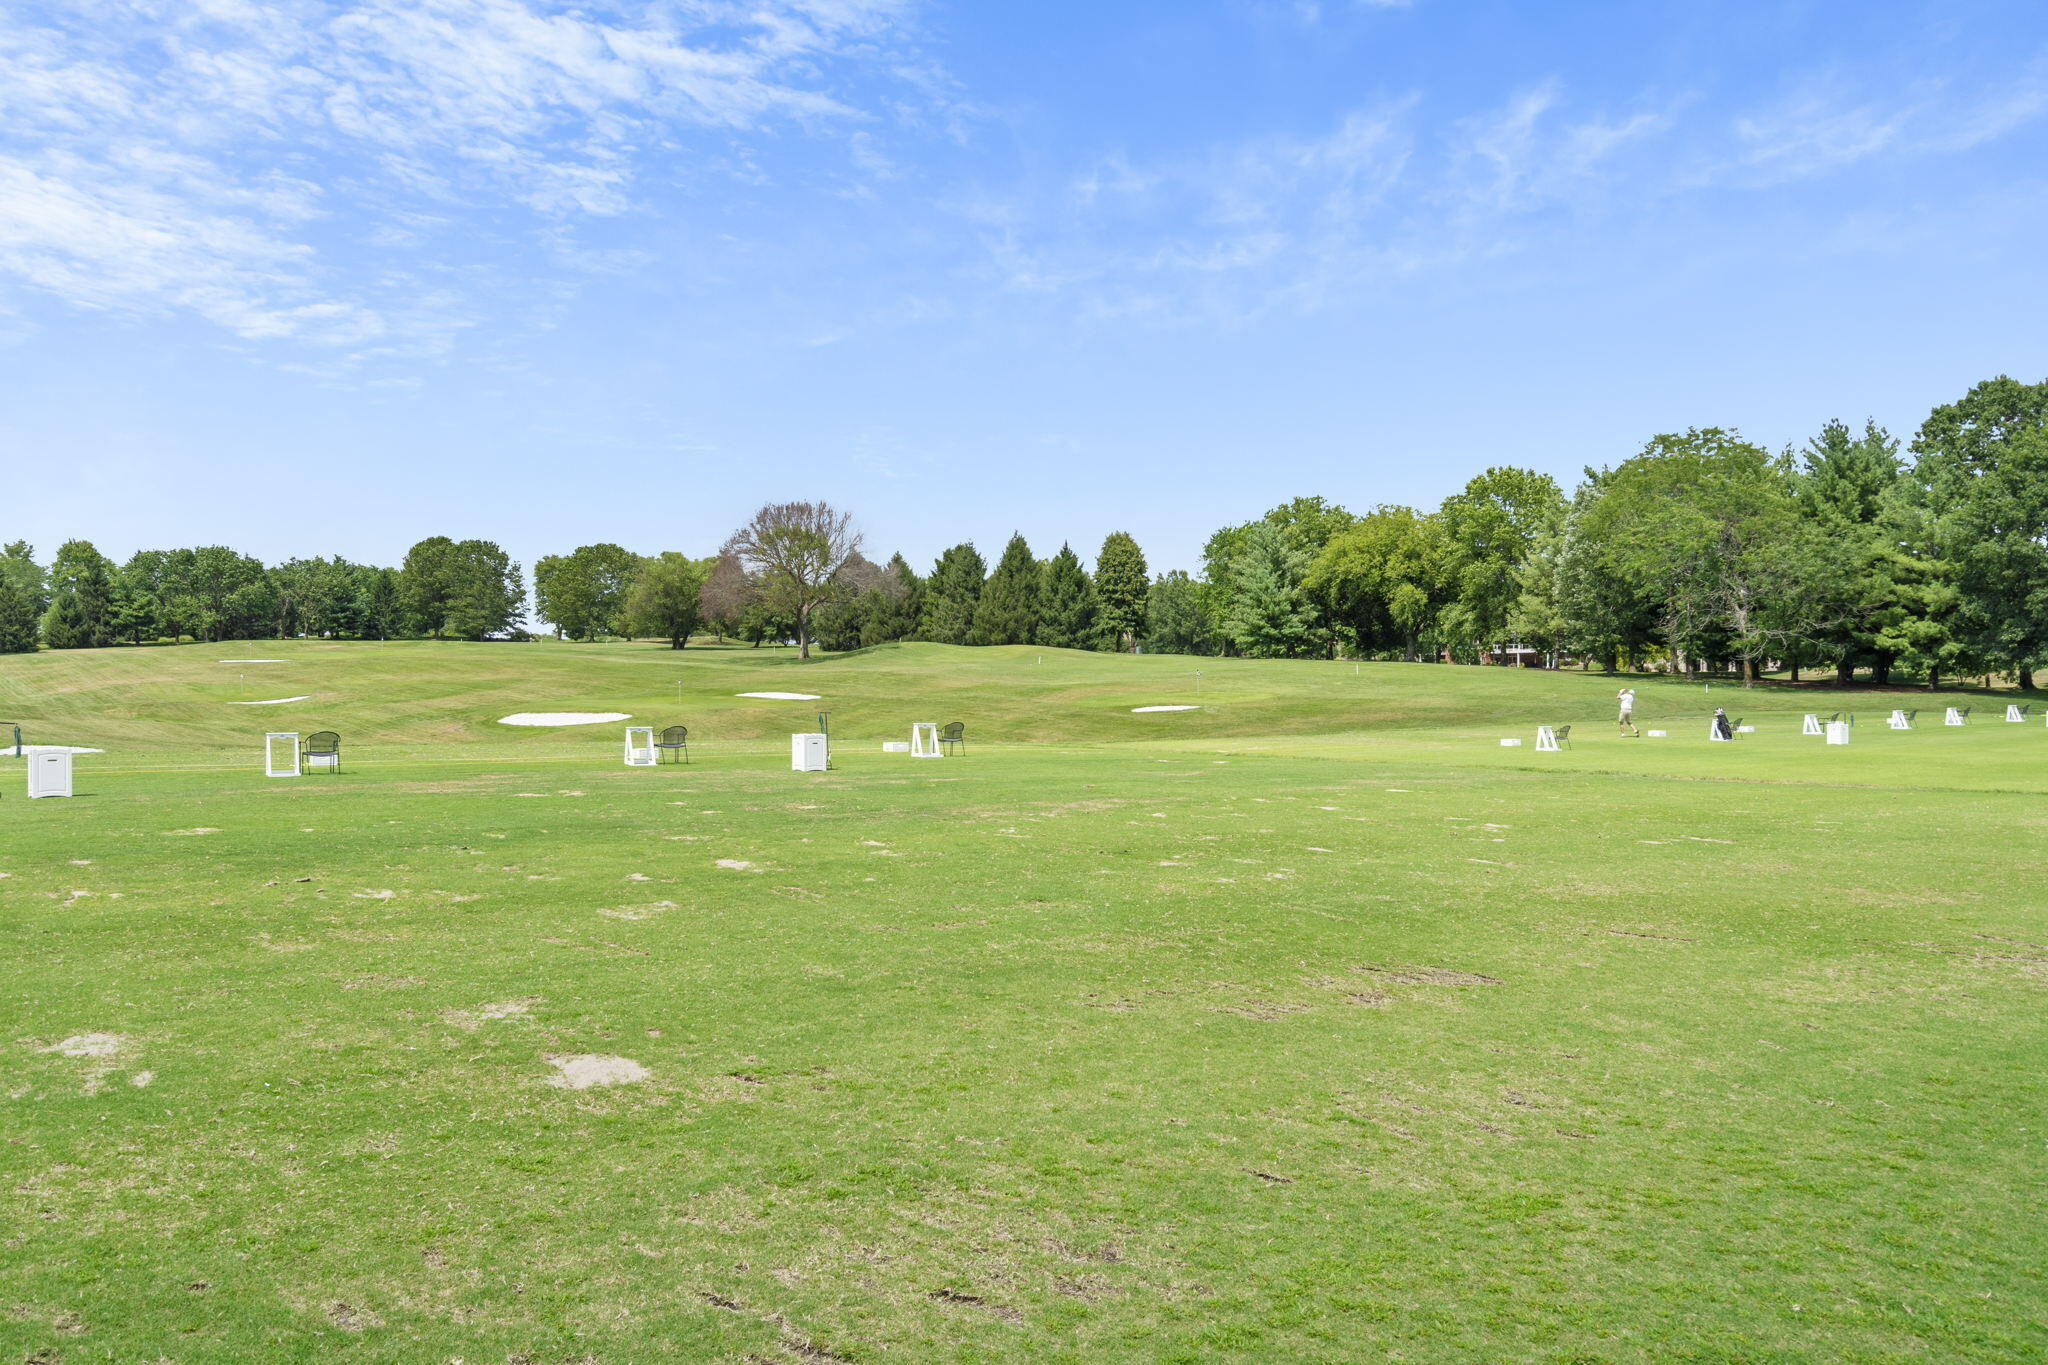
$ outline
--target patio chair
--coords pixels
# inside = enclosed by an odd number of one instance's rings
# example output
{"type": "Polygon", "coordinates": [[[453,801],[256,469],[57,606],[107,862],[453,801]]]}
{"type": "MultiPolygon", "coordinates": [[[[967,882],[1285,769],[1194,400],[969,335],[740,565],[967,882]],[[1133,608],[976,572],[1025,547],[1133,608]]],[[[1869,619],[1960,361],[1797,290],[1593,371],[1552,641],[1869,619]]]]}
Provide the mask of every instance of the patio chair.
{"type": "Polygon", "coordinates": [[[656,746],[657,750],[664,750],[680,753],[678,762],[688,763],[687,737],[688,727],[678,725],[664,728],[660,733],[656,746]]]}
{"type": "Polygon", "coordinates": [[[961,753],[965,751],[964,723],[955,721],[947,724],[942,728],[939,738],[943,752],[950,753],[951,751],[947,746],[959,746],[961,753]]]}
{"type": "Polygon", "coordinates": [[[337,732],[329,731],[319,731],[308,735],[302,743],[302,756],[306,767],[310,770],[325,770],[336,773],[340,770],[341,739],[337,732]]]}

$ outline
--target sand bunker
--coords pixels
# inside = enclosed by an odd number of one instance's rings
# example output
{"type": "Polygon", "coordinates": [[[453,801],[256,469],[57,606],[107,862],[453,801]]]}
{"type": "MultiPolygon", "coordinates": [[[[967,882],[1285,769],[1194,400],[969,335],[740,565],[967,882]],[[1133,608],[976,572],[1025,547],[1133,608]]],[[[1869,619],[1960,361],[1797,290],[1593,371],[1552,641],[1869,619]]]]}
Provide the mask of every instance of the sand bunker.
{"type": "Polygon", "coordinates": [[[631,1059],[614,1056],[584,1054],[580,1055],[549,1055],[544,1059],[559,1072],[549,1083],[560,1088],[581,1089],[639,1082],[652,1076],[648,1069],[631,1059]]]}
{"type": "Polygon", "coordinates": [[[816,700],[822,698],[817,694],[809,694],[790,692],[770,691],[740,693],[735,696],[750,698],[784,700],[816,700]]]}
{"type": "Polygon", "coordinates": [[[310,695],[302,695],[286,698],[256,701],[231,702],[227,704],[251,706],[260,705],[278,705],[310,699],[310,695]]]}
{"type": "Polygon", "coordinates": [[[1198,705],[1177,704],[1175,705],[1157,705],[1132,708],[1132,713],[1176,712],[1200,709],[1198,705]]]}
{"type": "Polygon", "coordinates": [[[547,712],[520,712],[500,718],[499,723],[504,725],[542,727],[582,725],[620,721],[631,718],[631,713],[547,712]]]}
{"type": "Polygon", "coordinates": [[[35,744],[26,744],[18,748],[8,747],[0,747],[0,754],[9,754],[15,756],[25,756],[31,754],[57,752],[75,754],[95,754],[104,752],[103,749],[78,746],[35,744]]]}

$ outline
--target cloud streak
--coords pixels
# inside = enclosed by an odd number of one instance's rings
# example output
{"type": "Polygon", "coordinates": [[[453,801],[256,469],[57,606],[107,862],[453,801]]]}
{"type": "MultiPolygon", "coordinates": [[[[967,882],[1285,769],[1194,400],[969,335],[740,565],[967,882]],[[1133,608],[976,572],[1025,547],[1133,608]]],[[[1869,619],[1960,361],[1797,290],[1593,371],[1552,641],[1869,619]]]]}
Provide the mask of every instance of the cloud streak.
{"type": "Polygon", "coordinates": [[[532,0],[61,0],[10,6],[0,18],[0,276],[87,308],[138,313],[191,312],[248,341],[293,340],[332,348],[444,338],[461,320],[435,309],[407,272],[353,270],[351,251],[421,249],[436,222],[478,207],[511,213],[510,230],[559,243],[563,224],[630,212],[649,175],[666,178],[733,161],[733,140],[781,129],[839,138],[878,119],[841,91],[911,58],[904,0],[680,0],[648,4],[594,3],[573,11],[532,0]]]}

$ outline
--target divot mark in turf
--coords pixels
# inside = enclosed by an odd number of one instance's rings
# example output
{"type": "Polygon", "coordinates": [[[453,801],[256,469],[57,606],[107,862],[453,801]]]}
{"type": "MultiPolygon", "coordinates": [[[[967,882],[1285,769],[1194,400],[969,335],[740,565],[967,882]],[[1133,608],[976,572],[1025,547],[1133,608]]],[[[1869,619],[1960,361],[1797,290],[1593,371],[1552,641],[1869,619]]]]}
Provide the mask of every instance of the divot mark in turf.
{"type": "Polygon", "coordinates": [[[1440,985],[1461,987],[1505,985],[1503,980],[1481,974],[1431,966],[1415,967],[1394,967],[1366,964],[1352,966],[1351,971],[1377,975],[1402,984],[1440,985]]]}
{"type": "Polygon", "coordinates": [[[559,1088],[582,1089],[635,1083],[649,1079],[652,1073],[640,1063],[624,1057],[595,1054],[548,1054],[543,1059],[559,1073],[549,1079],[549,1084],[559,1088]]]}
{"type": "Polygon", "coordinates": [[[166,834],[173,836],[198,836],[221,832],[219,827],[193,827],[193,828],[170,831],[166,834]]]}
{"type": "Polygon", "coordinates": [[[1023,1323],[1023,1316],[1017,1310],[993,1303],[981,1296],[948,1289],[929,1290],[926,1297],[934,1301],[978,1309],[991,1314],[1006,1322],[1023,1323]]]}
{"type": "Polygon", "coordinates": [[[382,1326],[382,1320],[367,1310],[357,1308],[339,1300],[328,1304],[327,1311],[329,1318],[337,1328],[346,1331],[361,1331],[369,1327],[382,1326]]]}
{"type": "Polygon", "coordinates": [[[1247,1172],[1262,1181],[1275,1184],[1290,1184],[1294,1183],[1292,1178],[1257,1170],[1251,1170],[1247,1172]]]}
{"type": "Polygon", "coordinates": [[[715,866],[721,869],[740,871],[762,871],[753,863],[746,860],[722,858],[715,861],[715,866]]]}

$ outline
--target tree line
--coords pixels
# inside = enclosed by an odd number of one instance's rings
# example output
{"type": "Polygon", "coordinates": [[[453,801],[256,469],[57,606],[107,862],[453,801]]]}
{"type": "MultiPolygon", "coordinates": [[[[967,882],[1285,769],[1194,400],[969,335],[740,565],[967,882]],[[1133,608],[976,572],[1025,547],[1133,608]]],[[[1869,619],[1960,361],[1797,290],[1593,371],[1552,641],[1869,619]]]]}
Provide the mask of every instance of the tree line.
{"type": "MultiPolygon", "coordinates": [[[[563,639],[659,638],[680,649],[696,634],[845,651],[905,640],[1292,658],[1358,657],[1730,670],[1829,669],[1844,682],[1863,669],[1877,682],[2003,672],[2027,688],[2048,651],[2048,386],[1998,377],[1933,410],[1907,447],[1874,423],[1831,422],[1803,445],[1772,452],[1722,427],[1659,435],[1614,467],[1589,468],[1568,496],[1550,476],[1513,466],[1487,468],[1432,510],[1383,504],[1357,514],[1320,497],[1300,497],[1208,537],[1199,571],[1152,574],[1137,541],[1111,533],[1086,565],[1069,544],[1043,560],[1015,533],[992,567],[970,540],[946,549],[923,576],[899,553],[875,564],[848,515],[818,502],[766,505],[711,556],[639,555],[607,542],[541,558],[533,567],[533,615],[563,639]]],[[[0,549],[0,651],[265,635],[376,639],[524,637],[522,569],[492,542],[434,537],[415,545],[396,569],[304,558],[269,567],[225,547],[140,552],[118,567],[83,540],[65,543],[46,570],[20,542],[0,549]]]]}

